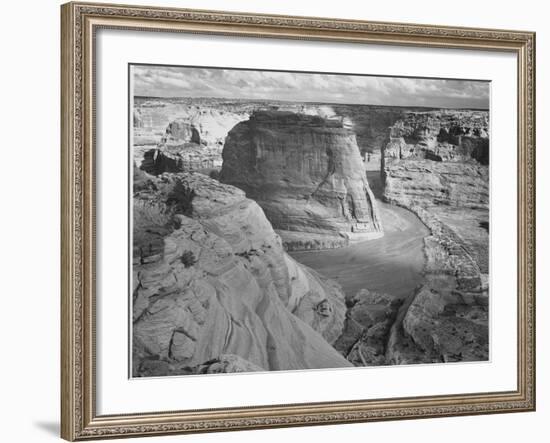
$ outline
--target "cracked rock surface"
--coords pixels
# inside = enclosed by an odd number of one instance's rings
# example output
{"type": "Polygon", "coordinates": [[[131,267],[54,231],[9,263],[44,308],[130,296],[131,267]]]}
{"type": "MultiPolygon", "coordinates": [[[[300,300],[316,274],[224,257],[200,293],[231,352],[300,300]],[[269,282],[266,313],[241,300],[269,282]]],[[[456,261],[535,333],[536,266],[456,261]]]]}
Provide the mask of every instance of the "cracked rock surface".
{"type": "Polygon", "coordinates": [[[155,178],[137,170],[134,182],[134,208],[133,375],[168,375],[188,367],[197,367],[226,354],[236,355],[254,367],[269,370],[345,367],[351,364],[331,346],[341,333],[345,313],[344,296],[338,285],[293,260],[284,252],[279,236],[274,232],[260,207],[237,188],[222,184],[201,174],[164,174],[155,178]]]}
{"type": "Polygon", "coordinates": [[[261,206],[272,225],[281,235],[287,249],[321,249],[342,246],[352,240],[374,238],[382,235],[382,227],[375,200],[367,180],[355,134],[342,119],[328,118],[285,111],[257,111],[252,114],[249,120],[239,123],[229,133],[224,146],[220,180],[244,190],[249,198],[254,200],[261,206]]]}

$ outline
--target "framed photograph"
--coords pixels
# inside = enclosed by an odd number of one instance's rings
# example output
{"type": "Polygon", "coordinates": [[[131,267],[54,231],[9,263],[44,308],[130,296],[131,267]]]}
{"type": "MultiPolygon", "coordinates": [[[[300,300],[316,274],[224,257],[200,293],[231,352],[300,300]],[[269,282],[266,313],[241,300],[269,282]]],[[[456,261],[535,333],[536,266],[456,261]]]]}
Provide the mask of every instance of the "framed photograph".
{"type": "Polygon", "coordinates": [[[535,410],[535,34],[530,32],[81,3],[62,5],[62,393],[62,438],[73,440],[527,411],[535,410]]]}

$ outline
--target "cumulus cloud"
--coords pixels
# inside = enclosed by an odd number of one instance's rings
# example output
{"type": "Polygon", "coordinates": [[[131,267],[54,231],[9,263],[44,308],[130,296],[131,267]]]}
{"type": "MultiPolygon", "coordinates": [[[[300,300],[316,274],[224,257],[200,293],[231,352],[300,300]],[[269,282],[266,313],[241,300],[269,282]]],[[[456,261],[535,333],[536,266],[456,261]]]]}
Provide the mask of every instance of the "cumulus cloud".
{"type": "Polygon", "coordinates": [[[489,108],[490,86],[488,82],[467,80],[436,79],[305,73],[262,71],[228,69],[154,66],[134,65],[133,70],[133,81],[134,95],[139,96],[170,97],[209,97],[235,99],[250,99],[360,104],[462,108],[489,108]]]}

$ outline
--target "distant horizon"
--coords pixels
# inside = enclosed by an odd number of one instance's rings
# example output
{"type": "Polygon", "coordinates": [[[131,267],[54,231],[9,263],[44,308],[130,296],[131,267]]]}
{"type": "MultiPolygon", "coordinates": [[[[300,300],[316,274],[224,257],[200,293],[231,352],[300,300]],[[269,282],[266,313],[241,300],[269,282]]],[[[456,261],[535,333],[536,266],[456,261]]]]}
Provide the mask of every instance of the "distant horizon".
{"type": "Polygon", "coordinates": [[[133,92],[134,96],[149,97],[168,99],[211,99],[290,102],[381,106],[430,108],[437,109],[465,109],[488,110],[490,103],[490,82],[479,80],[440,79],[424,78],[397,77],[351,74],[315,73],[230,68],[212,68],[156,65],[137,65],[131,65],[133,92]]]}
{"type": "Polygon", "coordinates": [[[315,101],[290,100],[274,99],[252,98],[221,97],[201,96],[192,97],[188,96],[163,96],[141,95],[134,95],[134,99],[166,99],[175,100],[179,99],[194,100],[220,100],[231,101],[229,100],[252,102],[258,102],[262,101],[269,102],[275,102],[308,104],[315,105],[366,106],[396,108],[415,108],[439,110],[441,109],[456,110],[489,111],[489,107],[485,108],[469,107],[454,107],[434,106],[412,105],[388,105],[369,103],[353,103],[337,102],[315,101]]]}

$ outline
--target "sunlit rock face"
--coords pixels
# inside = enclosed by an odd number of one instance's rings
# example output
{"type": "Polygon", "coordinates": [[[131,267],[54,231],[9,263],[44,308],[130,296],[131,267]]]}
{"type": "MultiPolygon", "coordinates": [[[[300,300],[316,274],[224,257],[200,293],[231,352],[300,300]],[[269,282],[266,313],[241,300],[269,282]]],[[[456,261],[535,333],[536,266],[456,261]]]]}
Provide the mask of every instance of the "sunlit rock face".
{"type": "Polygon", "coordinates": [[[277,111],[261,111],[253,114],[249,120],[238,124],[229,132],[223,151],[223,165],[220,176],[221,181],[238,187],[261,206],[275,229],[280,233],[288,249],[313,249],[343,246],[351,240],[373,238],[383,235],[375,200],[368,184],[354,133],[342,119],[277,111]]]}
{"type": "Polygon", "coordinates": [[[133,134],[134,159],[142,169],[151,174],[157,175],[166,172],[176,172],[217,170],[221,169],[221,153],[228,131],[239,122],[248,118],[250,105],[244,104],[236,104],[221,102],[211,99],[206,101],[199,99],[192,100],[167,98],[163,99],[137,100],[134,107],[133,134]]]}
{"type": "Polygon", "coordinates": [[[198,373],[345,367],[351,364],[330,345],[341,335],[345,313],[344,295],[338,285],[295,261],[284,252],[279,236],[275,233],[260,207],[237,188],[222,184],[201,174],[185,173],[150,176],[137,169],[134,179],[133,282],[133,372],[135,376],[168,375],[198,373]]]}
{"type": "MultiPolygon", "coordinates": [[[[466,243],[484,243],[488,249],[489,171],[489,132],[488,111],[441,110],[422,113],[410,113],[390,127],[388,141],[383,150],[382,167],[384,185],[384,198],[388,201],[409,208],[417,207],[423,209],[466,239],[466,243]]],[[[475,254],[481,258],[484,254],[475,254]]]]}
{"type": "Polygon", "coordinates": [[[246,103],[235,103],[213,99],[159,98],[136,98],[134,102],[134,121],[133,130],[134,146],[149,144],[149,140],[155,140],[156,143],[160,143],[161,139],[169,135],[174,135],[181,140],[185,138],[179,137],[176,131],[168,130],[172,122],[182,123],[193,125],[198,134],[201,144],[213,146],[223,144],[227,132],[237,123],[247,118],[251,111],[251,105],[246,103]]]}
{"type": "Polygon", "coordinates": [[[433,206],[444,205],[454,207],[488,209],[489,199],[489,171],[487,167],[474,162],[445,162],[410,159],[405,160],[393,159],[386,159],[384,196],[388,201],[407,206],[414,204],[419,204],[423,206],[433,206]]]}
{"type": "Polygon", "coordinates": [[[389,128],[389,142],[384,148],[386,158],[411,159],[425,159],[437,161],[456,162],[475,161],[482,165],[487,165],[489,161],[488,111],[439,110],[419,113],[407,113],[389,128]]]}
{"type": "Polygon", "coordinates": [[[388,339],[385,358],[388,364],[487,360],[489,355],[489,290],[488,286],[489,260],[489,117],[486,111],[442,110],[420,113],[408,113],[390,128],[388,142],[383,151],[384,196],[386,200],[414,211],[432,233],[424,239],[424,251],[426,262],[424,271],[425,281],[409,298],[400,309],[388,339]]]}
{"type": "Polygon", "coordinates": [[[450,362],[485,361],[489,359],[489,332],[488,325],[489,313],[487,296],[479,292],[465,293],[448,287],[449,280],[431,280],[418,290],[401,308],[389,335],[385,356],[387,364],[443,363],[450,362]]]}

